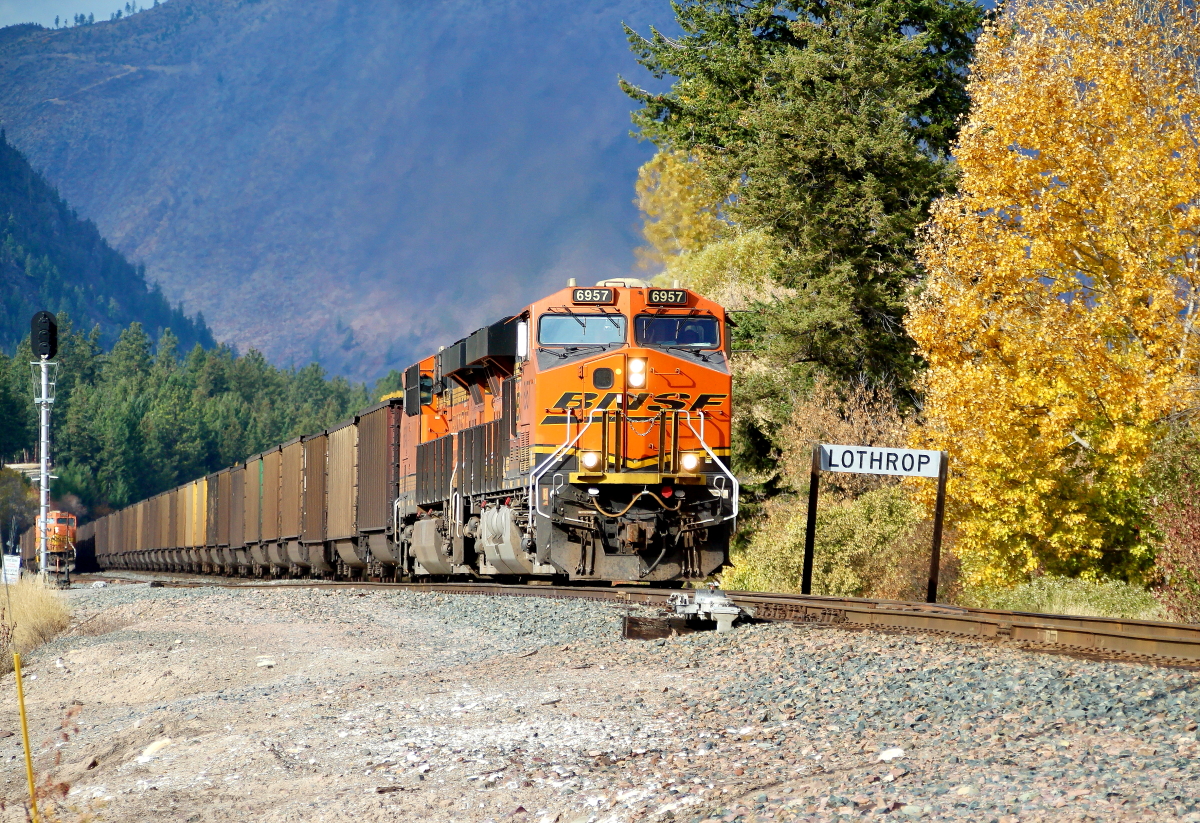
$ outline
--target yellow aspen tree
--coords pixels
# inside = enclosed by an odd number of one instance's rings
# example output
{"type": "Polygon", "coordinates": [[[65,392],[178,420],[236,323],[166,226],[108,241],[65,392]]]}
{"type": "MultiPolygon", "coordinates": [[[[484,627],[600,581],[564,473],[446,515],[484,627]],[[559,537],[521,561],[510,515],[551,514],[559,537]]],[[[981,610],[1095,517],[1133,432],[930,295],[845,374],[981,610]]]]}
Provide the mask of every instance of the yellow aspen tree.
{"type": "Polygon", "coordinates": [[[699,250],[718,237],[727,226],[718,213],[719,202],[722,198],[712,190],[707,177],[695,159],[681,151],[660,151],[640,168],[635,186],[637,197],[635,201],[644,216],[643,235],[648,245],[637,250],[640,264],[647,268],[669,265],[678,256],[699,250]]]}
{"type": "Polygon", "coordinates": [[[1136,576],[1149,562],[1143,467],[1166,418],[1196,401],[1198,260],[1200,217],[1200,17],[1192,0],[1012,0],[981,34],[968,88],[972,106],[954,152],[961,171],[959,192],[936,203],[918,251],[928,279],[911,301],[907,327],[925,359],[923,424],[916,439],[951,452],[950,516],[960,535],[957,547],[969,585],[1014,583],[1039,570],[1086,576],[1136,576]]]}

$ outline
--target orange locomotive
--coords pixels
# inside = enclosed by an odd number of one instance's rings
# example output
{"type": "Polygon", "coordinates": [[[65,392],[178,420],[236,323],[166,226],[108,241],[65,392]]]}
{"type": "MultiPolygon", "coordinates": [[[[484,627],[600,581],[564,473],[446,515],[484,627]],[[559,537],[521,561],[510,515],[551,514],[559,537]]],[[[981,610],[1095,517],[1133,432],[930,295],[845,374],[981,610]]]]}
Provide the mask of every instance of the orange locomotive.
{"type": "Polygon", "coordinates": [[[738,482],[728,468],[731,424],[731,385],[727,319],[722,307],[686,289],[654,287],[637,280],[611,280],[592,287],[568,287],[414,365],[406,371],[395,528],[412,560],[410,575],[478,574],[659,582],[701,579],[725,565],[732,525],[738,510],[738,482]]]}
{"type": "MultiPolygon", "coordinates": [[[[49,571],[60,571],[73,570],[77,528],[76,516],[67,512],[49,511],[47,517],[47,546],[49,571]]],[[[42,519],[39,514],[34,527],[22,534],[21,544],[23,564],[27,569],[37,569],[39,562],[40,545],[39,543],[42,525],[42,519]]]]}

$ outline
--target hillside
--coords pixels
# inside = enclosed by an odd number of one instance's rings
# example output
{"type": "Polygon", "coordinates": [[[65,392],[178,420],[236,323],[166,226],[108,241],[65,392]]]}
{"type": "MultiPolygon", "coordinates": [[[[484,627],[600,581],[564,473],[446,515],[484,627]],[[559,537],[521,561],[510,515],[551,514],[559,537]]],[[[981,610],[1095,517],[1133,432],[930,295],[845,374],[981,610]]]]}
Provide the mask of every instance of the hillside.
{"type": "Polygon", "coordinates": [[[29,318],[40,308],[69,313],[76,327],[86,330],[98,325],[105,348],[115,342],[121,329],[137,320],[156,336],[165,328],[171,328],[183,346],[214,345],[213,337],[202,319],[188,317],[178,308],[172,308],[157,287],[148,287],[142,269],[133,265],[107,243],[92,222],[80,219],[62,198],[7,140],[0,129],[0,339],[0,351],[11,352],[20,340],[29,336],[29,318]]]}
{"type": "Polygon", "coordinates": [[[585,5],[552,0],[402,4],[386,0],[172,0],[126,19],[58,30],[21,26],[0,31],[0,118],[12,139],[77,209],[188,310],[202,312],[218,337],[244,348],[256,347],[281,366],[317,359],[329,370],[359,379],[374,378],[575,276],[586,282],[627,272],[638,240],[632,182],[652,148],[628,138],[630,103],[616,86],[617,73],[639,76],[620,29],[622,20],[642,29],[671,15],[663,0],[627,0],[585,5]]]}

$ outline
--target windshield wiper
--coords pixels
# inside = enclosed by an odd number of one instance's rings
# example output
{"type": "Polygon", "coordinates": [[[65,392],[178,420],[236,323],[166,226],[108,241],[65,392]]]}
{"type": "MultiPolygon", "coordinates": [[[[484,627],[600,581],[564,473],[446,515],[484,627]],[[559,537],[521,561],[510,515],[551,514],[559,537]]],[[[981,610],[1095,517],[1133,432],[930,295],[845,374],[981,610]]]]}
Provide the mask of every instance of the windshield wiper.
{"type": "Polygon", "coordinates": [[[686,348],[687,347],[668,345],[662,347],[663,349],[680,351],[694,355],[706,362],[710,362],[710,357],[699,350],[686,348]]]}
{"type": "Polygon", "coordinates": [[[539,346],[538,351],[554,355],[560,359],[566,359],[570,356],[584,350],[593,349],[600,351],[607,351],[607,346],[599,344],[587,344],[579,346],[564,346],[561,351],[539,346]]]}
{"type": "Polygon", "coordinates": [[[616,317],[622,317],[621,312],[616,312],[615,315],[610,315],[605,311],[603,307],[599,307],[599,314],[603,315],[607,319],[620,331],[622,326],[617,322],[616,317]]]}

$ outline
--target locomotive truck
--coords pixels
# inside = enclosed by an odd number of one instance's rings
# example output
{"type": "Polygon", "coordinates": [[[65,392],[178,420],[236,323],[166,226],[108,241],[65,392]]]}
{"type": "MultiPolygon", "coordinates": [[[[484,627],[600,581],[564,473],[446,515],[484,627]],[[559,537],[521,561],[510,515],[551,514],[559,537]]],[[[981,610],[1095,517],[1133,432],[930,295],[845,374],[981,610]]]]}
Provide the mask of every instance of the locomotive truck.
{"type": "Polygon", "coordinates": [[[622,278],[587,287],[568,286],[426,357],[404,371],[403,391],[335,427],[273,447],[236,465],[85,524],[79,532],[102,568],[259,575],[397,579],[452,579],[458,577],[673,583],[703,579],[726,564],[732,527],[738,512],[739,483],[729,468],[731,409],[729,322],[721,306],[688,289],[662,287],[622,278]]]}

